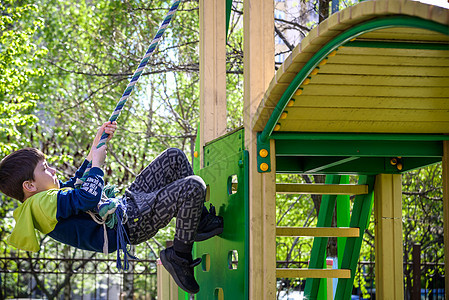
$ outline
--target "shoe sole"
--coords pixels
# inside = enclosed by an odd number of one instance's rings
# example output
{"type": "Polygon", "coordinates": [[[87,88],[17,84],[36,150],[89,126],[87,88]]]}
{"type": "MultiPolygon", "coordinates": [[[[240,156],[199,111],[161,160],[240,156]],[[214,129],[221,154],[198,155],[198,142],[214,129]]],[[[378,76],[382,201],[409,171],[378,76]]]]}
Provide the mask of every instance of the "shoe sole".
{"type": "Polygon", "coordinates": [[[223,231],[223,227],[218,227],[211,231],[202,233],[196,235],[195,240],[197,242],[203,241],[213,237],[214,236],[215,236],[222,233],[223,231]]]}
{"type": "Polygon", "coordinates": [[[170,274],[174,280],[177,285],[182,289],[188,293],[195,294],[199,292],[199,288],[197,291],[191,291],[187,289],[179,279],[174,270],[171,263],[168,260],[165,254],[165,250],[162,250],[160,254],[160,258],[162,263],[165,268],[170,274]]]}

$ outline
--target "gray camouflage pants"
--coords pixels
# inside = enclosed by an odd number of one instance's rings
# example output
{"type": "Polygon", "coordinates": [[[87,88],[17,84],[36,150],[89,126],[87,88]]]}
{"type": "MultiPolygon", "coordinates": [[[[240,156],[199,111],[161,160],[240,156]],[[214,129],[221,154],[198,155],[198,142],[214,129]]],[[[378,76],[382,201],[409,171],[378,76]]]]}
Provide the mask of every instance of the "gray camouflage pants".
{"type": "Polygon", "coordinates": [[[194,175],[190,164],[186,156],[180,149],[170,148],[163,152],[140,173],[126,191],[128,221],[127,225],[131,244],[138,244],[149,239],[170,222],[172,218],[176,216],[175,245],[178,244],[178,250],[190,251],[193,244],[201,214],[205,197],[206,187],[201,177],[194,175]],[[179,249],[180,245],[185,245],[185,249],[179,249]]]}

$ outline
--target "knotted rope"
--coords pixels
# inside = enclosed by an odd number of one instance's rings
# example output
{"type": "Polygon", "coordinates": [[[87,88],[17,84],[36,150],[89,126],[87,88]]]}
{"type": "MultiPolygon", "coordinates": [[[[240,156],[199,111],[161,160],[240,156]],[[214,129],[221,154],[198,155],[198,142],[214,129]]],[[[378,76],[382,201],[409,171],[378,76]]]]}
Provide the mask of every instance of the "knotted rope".
{"type": "MultiPolygon", "coordinates": [[[[135,85],[143,72],[152,54],[179,6],[181,0],[175,0],[169,10],[158,30],[149,47],[132,77],[122,96],[116,106],[112,114],[109,119],[110,122],[116,121],[120,114],[135,85]]],[[[129,266],[128,258],[137,259],[137,258],[130,254],[127,248],[129,241],[125,230],[123,226],[123,219],[126,213],[121,205],[119,205],[114,213],[117,218],[116,228],[117,230],[117,268],[127,270],[129,266]],[[120,255],[120,250],[122,250],[124,257],[123,264],[120,255]]],[[[88,212],[96,222],[103,225],[104,229],[104,240],[103,251],[108,254],[108,241],[105,220],[99,220],[94,212],[88,212]]],[[[92,167],[92,162],[89,163],[82,177],[77,179],[75,183],[75,188],[80,188],[81,186],[86,180],[92,167]]],[[[97,146],[97,149],[106,144],[107,138],[110,136],[104,131],[97,146]]]]}
{"type": "MultiPolygon", "coordinates": [[[[170,8],[158,30],[149,47],[147,51],[143,57],[139,65],[124,92],[122,96],[118,102],[112,114],[109,119],[110,122],[116,121],[120,114],[135,85],[139,79],[145,68],[152,54],[165,31],[173,17],[180,3],[180,0],[175,0],[170,8]]],[[[92,166],[91,161],[83,174],[83,176],[76,181],[75,186],[78,189],[86,179],[92,166]]],[[[97,147],[98,148],[106,144],[107,139],[110,135],[104,132],[101,137],[97,147]]]]}

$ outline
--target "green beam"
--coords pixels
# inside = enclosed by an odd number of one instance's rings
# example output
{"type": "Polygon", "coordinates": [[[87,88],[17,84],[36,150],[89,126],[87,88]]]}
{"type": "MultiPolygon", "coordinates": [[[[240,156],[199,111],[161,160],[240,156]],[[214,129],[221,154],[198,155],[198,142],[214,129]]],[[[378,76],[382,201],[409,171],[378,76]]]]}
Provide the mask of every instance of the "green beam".
{"type": "MultiPolygon", "coordinates": [[[[336,202],[337,195],[323,195],[322,198],[318,215],[317,227],[331,227],[332,223],[332,219],[336,202]]],[[[328,238],[326,237],[315,237],[313,243],[309,264],[309,269],[323,269],[323,265],[326,257],[326,253],[328,238]]],[[[314,300],[318,299],[318,291],[320,286],[321,278],[307,278],[304,293],[307,299],[314,300]]],[[[340,184],[340,176],[335,176],[331,175],[326,177],[325,184],[340,184]]]]}
{"type": "Polygon", "coordinates": [[[303,132],[299,133],[275,132],[270,137],[270,139],[281,140],[302,140],[306,141],[313,140],[340,141],[344,140],[349,141],[358,141],[362,140],[365,141],[440,141],[449,140],[449,135],[435,134],[389,134],[367,133],[319,133],[303,132]]]}
{"type": "Polygon", "coordinates": [[[442,157],[443,153],[442,141],[363,141],[333,141],[313,140],[309,141],[291,140],[276,140],[276,156],[341,156],[345,157],[349,156],[362,157],[391,157],[395,156],[412,157],[442,157]]]}
{"type": "Polygon", "coordinates": [[[438,32],[445,35],[449,35],[447,26],[433,21],[423,19],[413,16],[383,16],[357,25],[347,30],[334,38],[326,44],[316,53],[312,57],[297,74],[291,82],[279,100],[264,128],[259,138],[262,141],[266,141],[272,133],[274,128],[278,121],[288,102],[302,83],[326,56],[339,47],[342,46],[351,40],[365,33],[380,29],[399,27],[407,27],[425,29],[432,31],[438,32]]]}
{"type": "Polygon", "coordinates": [[[328,161],[329,162],[324,162],[323,158],[316,162],[315,166],[314,164],[308,166],[307,170],[304,171],[307,173],[320,173],[330,168],[339,166],[348,162],[358,159],[360,157],[351,157],[343,158],[329,157],[331,158],[326,157],[328,161]]]}
{"type": "Polygon", "coordinates": [[[448,51],[449,49],[448,44],[436,43],[423,43],[401,42],[375,41],[360,41],[356,40],[356,41],[349,42],[344,45],[346,47],[354,47],[377,48],[382,48],[405,49],[412,49],[433,50],[444,50],[448,51]]]}
{"type": "MultiPolygon", "coordinates": [[[[361,175],[392,174],[399,174],[430,165],[441,162],[441,158],[437,157],[422,157],[418,158],[414,157],[402,157],[403,168],[401,171],[391,164],[390,161],[391,157],[363,157],[356,160],[346,162],[346,163],[324,169],[319,172],[321,174],[356,174],[361,175]]],[[[324,164],[341,159],[343,158],[324,157],[316,156],[313,157],[309,156],[305,157],[295,156],[284,156],[282,157],[276,157],[276,173],[307,173],[311,174],[310,169],[315,168],[320,165],[320,163],[324,164]]]]}
{"type": "Polygon", "coordinates": [[[369,193],[365,195],[357,195],[355,198],[350,223],[350,227],[358,227],[360,230],[360,237],[354,238],[347,238],[342,261],[341,269],[351,269],[351,278],[347,279],[339,279],[335,296],[335,299],[345,300],[349,300],[351,296],[355,274],[356,273],[357,263],[359,259],[361,246],[363,240],[363,236],[368,224],[371,214],[373,202],[373,193],[375,178],[374,176],[364,176],[359,178],[358,184],[368,184],[369,188],[369,193]]]}
{"type": "Polygon", "coordinates": [[[230,18],[232,6],[232,0],[226,0],[226,43],[228,39],[229,29],[230,18]]]}
{"type": "MultiPolygon", "coordinates": [[[[350,221],[350,195],[337,195],[336,215],[337,227],[349,227],[350,221]]],[[[337,242],[338,268],[341,269],[341,263],[343,259],[343,256],[347,238],[345,237],[337,237],[337,242]]],[[[349,176],[345,175],[346,176],[341,176],[340,184],[349,184],[349,176]]]]}

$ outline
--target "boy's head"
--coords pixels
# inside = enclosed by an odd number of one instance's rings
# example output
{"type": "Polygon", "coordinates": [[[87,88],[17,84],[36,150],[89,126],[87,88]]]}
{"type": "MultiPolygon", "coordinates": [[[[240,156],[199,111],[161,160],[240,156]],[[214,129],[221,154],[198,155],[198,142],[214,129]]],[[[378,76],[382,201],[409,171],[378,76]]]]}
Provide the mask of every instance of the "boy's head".
{"type": "Polygon", "coordinates": [[[48,166],[45,160],[45,155],[39,150],[32,148],[25,148],[14,152],[4,158],[0,163],[0,191],[6,195],[16,199],[22,202],[31,195],[53,188],[59,188],[59,182],[57,179],[55,169],[48,167],[48,166]]]}

